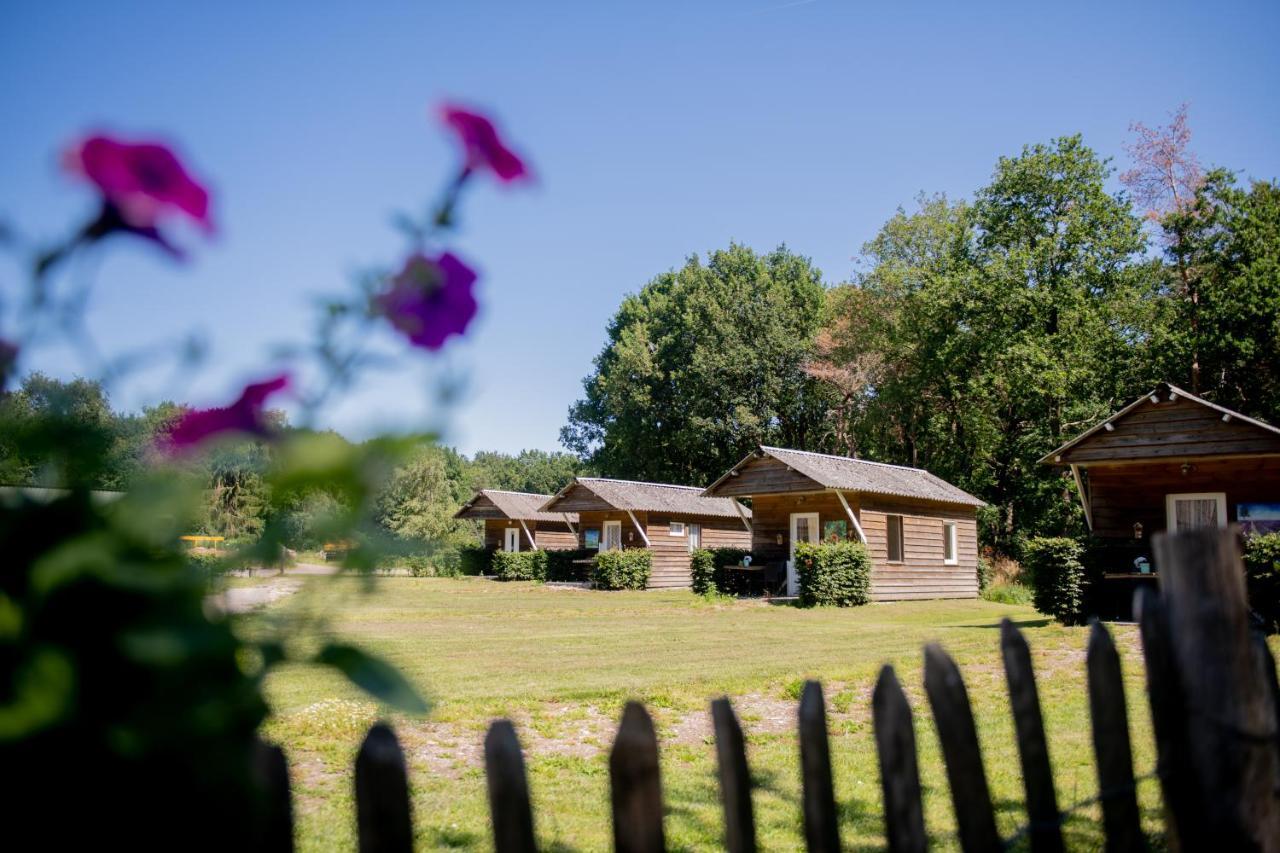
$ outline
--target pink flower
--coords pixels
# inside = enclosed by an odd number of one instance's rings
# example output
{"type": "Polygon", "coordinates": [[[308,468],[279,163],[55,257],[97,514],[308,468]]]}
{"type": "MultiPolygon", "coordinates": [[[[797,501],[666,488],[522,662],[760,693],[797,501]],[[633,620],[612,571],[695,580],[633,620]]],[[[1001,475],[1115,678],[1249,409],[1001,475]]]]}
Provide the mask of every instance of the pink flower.
{"type": "Polygon", "coordinates": [[[185,215],[208,231],[212,230],[208,191],[192,178],[169,148],[155,143],[127,143],[101,135],[87,137],[64,155],[64,166],[70,173],[88,180],[96,186],[106,203],[117,209],[125,223],[133,229],[152,229],[172,211],[185,215]]]}
{"type": "Polygon", "coordinates": [[[268,429],[264,416],[266,398],[288,387],[289,378],[286,373],[265,381],[247,386],[236,401],[226,407],[187,411],[169,430],[163,441],[168,449],[175,452],[192,448],[208,439],[221,434],[231,432],[263,436],[267,435],[268,429]]]}
{"type": "Polygon", "coordinates": [[[506,183],[529,177],[529,173],[523,161],[502,142],[492,122],[486,117],[453,104],[445,104],[440,107],[440,119],[456,133],[463,146],[467,170],[488,169],[502,182],[506,183]]]}
{"type": "Polygon", "coordinates": [[[410,256],[402,270],[392,281],[389,289],[375,298],[377,309],[416,346],[432,350],[439,350],[450,335],[462,335],[476,314],[478,308],[473,289],[477,274],[451,253],[446,252],[434,259],[420,253],[410,256]]]}

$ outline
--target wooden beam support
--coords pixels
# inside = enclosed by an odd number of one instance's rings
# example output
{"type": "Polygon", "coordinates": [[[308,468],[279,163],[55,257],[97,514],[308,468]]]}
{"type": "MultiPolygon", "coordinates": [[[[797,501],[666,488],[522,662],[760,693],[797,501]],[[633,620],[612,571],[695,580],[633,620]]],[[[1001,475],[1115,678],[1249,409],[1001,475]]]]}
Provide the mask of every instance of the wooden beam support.
{"type": "Polygon", "coordinates": [[[754,533],[752,523],[748,519],[740,502],[733,498],[730,499],[741,520],[748,533],[752,534],[754,533]]]}
{"type": "Polygon", "coordinates": [[[652,547],[649,539],[643,527],[639,523],[632,511],[628,509],[627,513],[645,544],[646,549],[652,547]]]}
{"type": "Polygon", "coordinates": [[[834,490],[844,510],[859,538],[862,543],[866,544],[867,540],[864,532],[856,516],[853,512],[845,497],[841,491],[834,490]]]}
{"type": "Polygon", "coordinates": [[[533,550],[535,551],[539,550],[536,540],[534,536],[523,519],[520,519],[519,522],[529,540],[533,550]]]}
{"type": "Polygon", "coordinates": [[[1088,527],[1091,532],[1093,529],[1092,512],[1089,498],[1080,471],[1079,466],[1074,464],[1070,466],[1075,482],[1088,527]]]}

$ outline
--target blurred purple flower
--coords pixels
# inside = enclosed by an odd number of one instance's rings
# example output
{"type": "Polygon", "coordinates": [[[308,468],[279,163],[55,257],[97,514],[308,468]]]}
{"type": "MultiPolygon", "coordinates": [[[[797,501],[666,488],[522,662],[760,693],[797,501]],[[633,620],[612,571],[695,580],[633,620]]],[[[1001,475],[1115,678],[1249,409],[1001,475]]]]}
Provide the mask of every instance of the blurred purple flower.
{"type": "Polygon", "coordinates": [[[265,403],[268,397],[286,388],[290,380],[286,373],[268,380],[247,386],[236,401],[225,407],[189,411],[182,415],[170,429],[163,442],[167,449],[175,453],[195,447],[207,439],[225,433],[232,432],[263,436],[267,435],[268,429],[264,414],[265,403]]]}
{"type": "Polygon", "coordinates": [[[478,275],[452,253],[446,252],[433,259],[420,253],[410,256],[401,271],[392,281],[389,289],[375,298],[377,309],[386,316],[391,324],[408,338],[413,345],[431,350],[439,350],[450,335],[462,335],[479,309],[472,290],[478,275]]]}
{"type": "Polygon", "coordinates": [[[155,143],[127,143],[102,135],[93,135],[81,141],[66,152],[63,162],[68,173],[87,179],[96,186],[105,201],[117,209],[125,223],[136,229],[154,228],[170,211],[184,214],[208,231],[212,230],[208,191],[192,178],[169,148],[155,143]]]}
{"type": "Polygon", "coordinates": [[[503,143],[490,119],[454,104],[446,103],[440,107],[440,119],[456,133],[464,149],[466,160],[466,170],[488,169],[502,182],[507,183],[529,177],[529,171],[523,161],[503,143]]]}
{"type": "Polygon", "coordinates": [[[0,392],[7,391],[8,382],[15,369],[19,350],[18,346],[7,340],[0,338],[0,392]]]}

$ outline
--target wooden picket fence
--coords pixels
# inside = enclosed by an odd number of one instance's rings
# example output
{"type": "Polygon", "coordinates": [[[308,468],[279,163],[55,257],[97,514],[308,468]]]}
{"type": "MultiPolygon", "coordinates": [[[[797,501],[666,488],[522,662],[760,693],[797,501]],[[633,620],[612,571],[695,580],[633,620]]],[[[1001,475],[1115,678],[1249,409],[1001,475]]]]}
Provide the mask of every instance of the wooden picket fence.
{"type": "MultiPolygon", "coordinates": [[[[1261,635],[1250,629],[1236,533],[1213,530],[1154,538],[1161,591],[1147,593],[1137,602],[1168,844],[1177,850],[1280,850],[1280,696],[1274,659],[1261,635]]],[[[925,647],[924,685],[940,741],[957,822],[959,845],[966,851],[999,851],[1024,838],[1035,853],[1063,850],[1064,813],[1057,799],[1029,647],[1019,630],[1006,619],[1001,629],[1001,646],[1024,783],[1028,823],[1009,840],[999,836],[967,691],[957,665],[937,643],[925,647]]],[[[1094,622],[1088,640],[1087,678],[1102,825],[1108,851],[1144,850],[1119,656],[1106,627],[1094,622]]],[[[652,853],[666,849],[658,743],[653,723],[642,704],[626,704],[609,759],[614,847],[622,853],[652,853]]],[[[923,814],[915,732],[910,706],[892,667],[883,667],[872,695],[874,731],[881,771],[886,845],[890,851],[924,851],[929,845],[923,814]]],[[[370,728],[356,759],[354,772],[359,849],[364,853],[404,853],[413,849],[413,827],[405,759],[392,728],[380,723],[370,728]]],[[[534,815],[521,747],[511,721],[493,722],[483,744],[494,843],[497,853],[530,853],[537,850],[534,815]]],[[[807,850],[833,853],[842,849],[821,684],[807,682],[798,709],[803,823],[807,850]]],[[[711,703],[727,851],[756,851],[751,779],[743,732],[728,698],[711,703]]],[[[281,749],[264,745],[260,752],[273,818],[262,849],[290,850],[293,838],[287,766],[281,749]]]]}

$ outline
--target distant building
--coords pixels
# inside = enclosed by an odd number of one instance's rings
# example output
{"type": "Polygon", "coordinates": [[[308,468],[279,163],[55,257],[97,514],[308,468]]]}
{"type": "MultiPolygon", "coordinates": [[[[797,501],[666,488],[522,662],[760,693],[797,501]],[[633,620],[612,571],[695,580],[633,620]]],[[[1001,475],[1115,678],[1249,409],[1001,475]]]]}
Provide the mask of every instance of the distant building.
{"type": "Polygon", "coordinates": [[[543,512],[539,508],[551,495],[487,489],[481,489],[453,517],[459,519],[480,520],[484,522],[484,548],[509,551],[571,549],[576,547],[577,537],[575,526],[578,520],[575,513],[543,512]]]}

